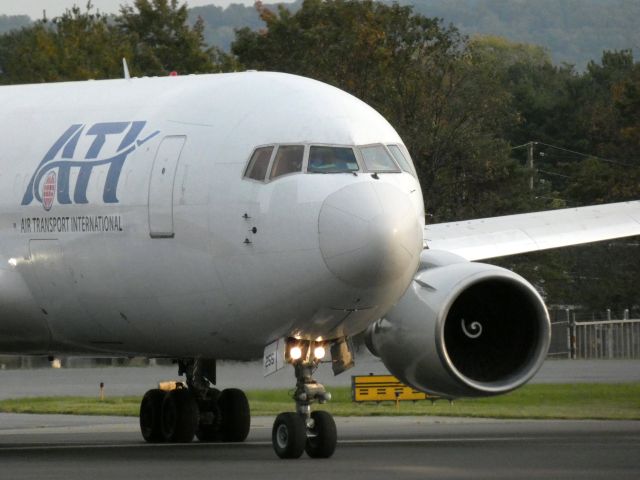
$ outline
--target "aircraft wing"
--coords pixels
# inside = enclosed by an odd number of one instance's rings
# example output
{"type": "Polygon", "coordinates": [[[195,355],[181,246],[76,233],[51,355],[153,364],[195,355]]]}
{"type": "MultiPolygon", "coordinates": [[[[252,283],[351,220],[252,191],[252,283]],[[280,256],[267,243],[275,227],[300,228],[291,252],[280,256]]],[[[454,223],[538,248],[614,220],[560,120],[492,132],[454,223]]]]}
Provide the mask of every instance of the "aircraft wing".
{"type": "Polygon", "coordinates": [[[449,251],[472,261],[605,240],[640,235],[640,201],[627,202],[513,215],[457,222],[426,225],[424,232],[424,240],[426,248],[449,251]]]}

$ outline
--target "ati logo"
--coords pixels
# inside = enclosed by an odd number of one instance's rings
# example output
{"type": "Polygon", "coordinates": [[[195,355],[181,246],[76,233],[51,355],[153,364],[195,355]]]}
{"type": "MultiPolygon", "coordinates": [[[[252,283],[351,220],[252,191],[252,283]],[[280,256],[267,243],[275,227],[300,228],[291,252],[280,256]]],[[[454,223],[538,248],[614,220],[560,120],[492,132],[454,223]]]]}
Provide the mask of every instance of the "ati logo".
{"type": "Polygon", "coordinates": [[[29,205],[35,200],[41,202],[46,212],[51,209],[56,199],[59,204],[88,204],[87,191],[94,167],[108,166],[103,193],[103,203],[118,203],[117,188],[122,168],[127,157],[136,149],[157,135],[159,131],[154,132],[141,139],[139,137],[146,124],[145,120],[144,121],[118,122],[98,123],[88,127],[82,124],[74,124],[67,129],[46,154],[32,177],[22,200],[22,205],[29,205]],[[78,169],[72,201],[70,181],[72,169],[78,169]]]}

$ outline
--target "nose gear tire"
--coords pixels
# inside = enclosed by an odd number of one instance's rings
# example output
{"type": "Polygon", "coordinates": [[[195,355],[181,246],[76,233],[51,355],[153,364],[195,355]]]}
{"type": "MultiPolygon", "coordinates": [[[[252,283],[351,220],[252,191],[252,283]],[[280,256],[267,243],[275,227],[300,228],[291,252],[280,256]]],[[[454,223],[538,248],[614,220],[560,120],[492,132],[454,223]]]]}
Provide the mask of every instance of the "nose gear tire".
{"type": "Polygon", "coordinates": [[[306,441],[306,427],[304,419],[301,415],[291,412],[278,414],[274,423],[272,431],[272,443],[276,454],[283,459],[296,459],[300,457],[305,449],[306,441]]]}
{"type": "Polygon", "coordinates": [[[337,431],[335,422],[331,414],[325,411],[315,411],[310,414],[313,425],[309,430],[309,436],[306,441],[305,452],[312,458],[328,458],[332,456],[335,450],[337,442],[337,431]]]}

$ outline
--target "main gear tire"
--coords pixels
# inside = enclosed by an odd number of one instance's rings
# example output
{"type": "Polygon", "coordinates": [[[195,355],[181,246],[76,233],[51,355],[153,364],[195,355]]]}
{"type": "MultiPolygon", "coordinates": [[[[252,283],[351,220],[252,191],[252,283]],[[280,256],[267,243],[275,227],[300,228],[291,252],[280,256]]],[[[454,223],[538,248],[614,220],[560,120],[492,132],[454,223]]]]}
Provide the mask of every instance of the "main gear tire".
{"type": "Polygon", "coordinates": [[[199,412],[196,400],[191,392],[186,389],[176,389],[166,393],[162,403],[162,436],[166,442],[183,443],[191,442],[197,429],[199,421],[199,412]]]}
{"type": "Polygon", "coordinates": [[[220,395],[220,391],[216,389],[212,388],[207,391],[205,398],[198,401],[200,415],[199,424],[195,434],[199,441],[204,442],[216,442],[221,440],[221,413],[218,402],[220,395]]]}
{"type": "Polygon", "coordinates": [[[247,438],[250,428],[250,408],[248,400],[244,392],[238,389],[226,389],[221,392],[218,402],[221,417],[220,428],[221,440],[227,442],[242,442],[247,438]]]}
{"type": "Polygon", "coordinates": [[[146,392],[141,402],[139,417],[141,433],[145,441],[152,443],[164,442],[164,438],[162,432],[162,405],[165,394],[165,392],[159,389],[153,389],[146,392]]]}

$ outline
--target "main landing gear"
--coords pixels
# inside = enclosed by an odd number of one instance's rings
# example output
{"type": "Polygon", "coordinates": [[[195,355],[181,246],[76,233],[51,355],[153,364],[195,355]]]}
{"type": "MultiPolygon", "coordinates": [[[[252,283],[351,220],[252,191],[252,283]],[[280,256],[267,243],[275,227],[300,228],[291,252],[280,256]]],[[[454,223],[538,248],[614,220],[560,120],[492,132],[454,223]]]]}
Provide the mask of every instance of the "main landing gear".
{"type": "Polygon", "coordinates": [[[154,389],[147,391],[142,400],[140,408],[140,427],[143,438],[148,442],[169,442],[186,443],[192,441],[195,435],[201,442],[243,442],[249,433],[250,423],[250,410],[246,395],[239,389],[226,389],[221,392],[211,386],[215,381],[215,360],[193,360],[179,362],[179,375],[186,374],[187,384],[178,383],[171,390],[154,389]]]}
{"type": "Polygon", "coordinates": [[[294,366],[297,383],[293,397],[296,404],[296,412],[288,412],[279,414],[275,420],[272,431],[272,441],[275,452],[281,458],[299,458],[305,450],[311,458],[330,458],[335,451],[337,440],[337,433],[334,419],[328,412],[322,411],[311,412],[311,405],[316,402],[323,404],[332,398],[330,393],[326,392],[324,386],[314,380],[312,376],[320,361],[324,356],[324,348],[311,342],[301,342],[288,346],[286,354],[287,360],[294,366]]]}

